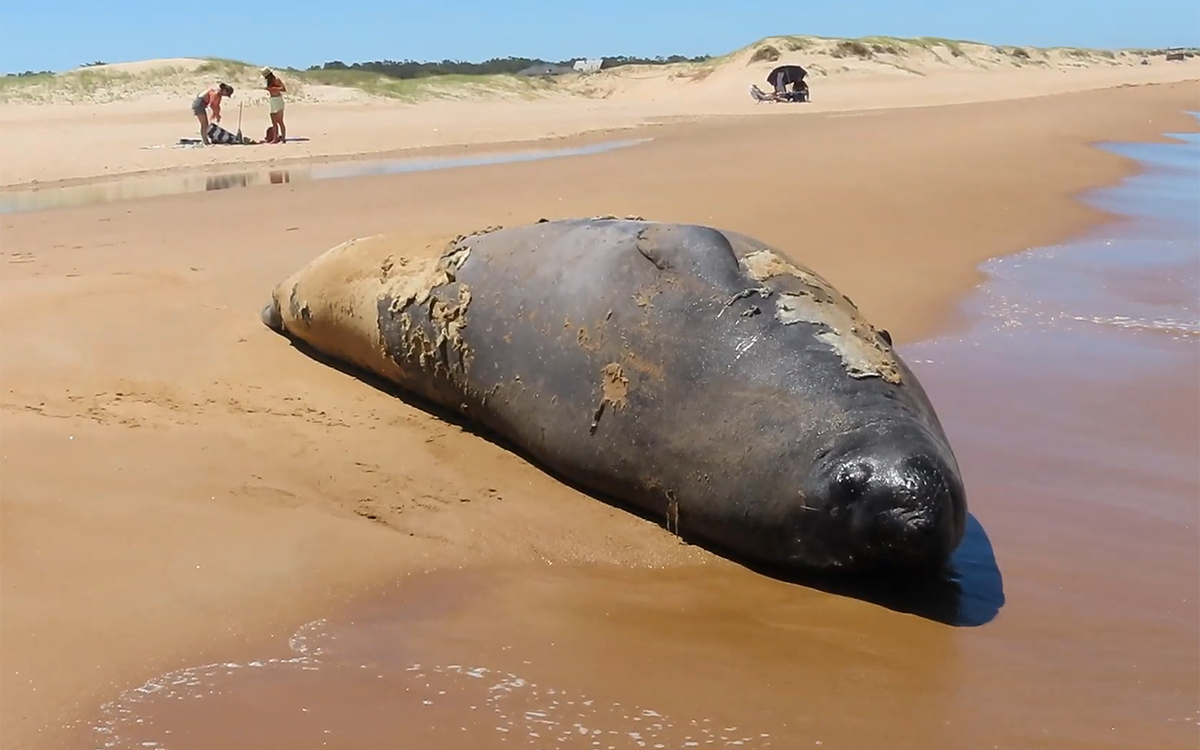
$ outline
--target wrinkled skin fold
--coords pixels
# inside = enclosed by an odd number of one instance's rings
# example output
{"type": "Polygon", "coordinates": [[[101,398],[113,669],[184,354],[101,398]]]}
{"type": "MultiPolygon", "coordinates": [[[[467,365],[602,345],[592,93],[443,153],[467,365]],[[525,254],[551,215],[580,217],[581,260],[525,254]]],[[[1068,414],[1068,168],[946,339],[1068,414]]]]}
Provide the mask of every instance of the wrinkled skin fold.
{"type": "Polygon", "coordinates": [[[504,437],[548,468],[603,497],[614,498],[656,518],[684,539],[757,563],[796,569],[940,570],[963,537],[968,510],[959,467],[929,399],[886,335],[864,320],[855,306],[821,277],[753,238],[703,226],[605,218],[561,220],[480,232],[453,239],[438,258],[420,260],[401,242],[384,236],[357,240],[330,250],[279,284],[261,315],[268,326],[351,365],[373,372],[504,437]]]}

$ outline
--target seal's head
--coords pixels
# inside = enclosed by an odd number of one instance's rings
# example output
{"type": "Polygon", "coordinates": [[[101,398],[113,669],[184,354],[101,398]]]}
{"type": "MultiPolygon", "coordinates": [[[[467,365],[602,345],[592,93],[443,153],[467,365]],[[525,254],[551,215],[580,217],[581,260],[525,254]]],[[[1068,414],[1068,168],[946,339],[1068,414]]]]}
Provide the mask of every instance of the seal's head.
{"type": "Polygon", "coordinates": [[[270,301],[260,310],[260,320],[268,327],[277,332],[284,333],[284,327],[281,310],[276,295],[272,294],[270,301]]]}
{"type": "Polygon", "coordinates": [[[911,571],[938,569],[945,564],[964,536],[967,512],[964,487],[954,458],[948,447],[919,423],[903,420],[892,423],[879,422],[842,434],[819,460],[805,479],[790,541],[789,559],[821,567],[853,570],[876,569],[911,571]]]}

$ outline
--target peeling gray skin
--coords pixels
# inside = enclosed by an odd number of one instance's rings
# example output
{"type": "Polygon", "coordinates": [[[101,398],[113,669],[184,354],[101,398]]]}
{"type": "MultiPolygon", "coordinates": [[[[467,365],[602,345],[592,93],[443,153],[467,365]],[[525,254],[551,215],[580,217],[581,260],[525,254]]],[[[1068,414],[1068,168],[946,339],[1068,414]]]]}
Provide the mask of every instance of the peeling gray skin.
{"type": "Polygon", "coordinates": [[[750,237],[700,226],[604,218],[544,222],[455,238],[435,268],[423,265],[397,277],[391,267],[364,300],[361,283],[343,304],[335,276],[321,277],[320,293],[329,311],[373,304],[374,328],[342,332],[362,339],[353,346],[337,342],[338,320],[316,335],[322,316],[304,318],[279,303],[306,282],[304,269],[280,286],[262,314],[266,324],[329,353],[334,346],[353,352],[358,364],[503,436],[551,469],[595,493],[639,508],[685,539],[754,563],[824,569],[940,569],[963,537],[968,511],[957,461],[928,398],[883,331],[877,330],[828,282],[750,237]]]}

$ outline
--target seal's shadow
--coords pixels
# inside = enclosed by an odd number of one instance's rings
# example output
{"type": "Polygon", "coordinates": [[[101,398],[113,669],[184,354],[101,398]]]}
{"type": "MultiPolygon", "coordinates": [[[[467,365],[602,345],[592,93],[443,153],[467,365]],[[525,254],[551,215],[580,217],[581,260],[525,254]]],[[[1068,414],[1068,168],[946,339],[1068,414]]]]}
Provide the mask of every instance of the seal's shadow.
{"type": "Polygon", "coordinates": [[[975,627],[989,623],[998,615],[1005,602],[1002,577],[989,537],[979,520],[972,514],[968,514],[965,537],[943,572],[929,577],[890,575],[860,576],[782,571],[731,558],[750,569],[777,579],[838,595],[851,597],[896,611],[915,615],[956,627],[975,627]]]}
{"type": "MultiPolygon", "coordinates": [[[[912,614],[952,626],[969,627],[986,624],[996,617],[1004,603],[1003,582],[989,538],[977,518],[969,513],[965,537],[943,573],[932,577],[864,576],[805,574],[760,565],[741,558],[728,550],[708,545],[704,547],[754,572],[787,582],[872,603],[900,612],[912,614]]],[[[615,497],[601,494],[561,475],[504,437],[467,420],[453,411],[408,392],[376,375],[327,356],[300,340],[285,335],[291,346],[308,357],[452,425],[516,455],[558,481],[584,494],[661,526],[664,520],[615,497]]]]}

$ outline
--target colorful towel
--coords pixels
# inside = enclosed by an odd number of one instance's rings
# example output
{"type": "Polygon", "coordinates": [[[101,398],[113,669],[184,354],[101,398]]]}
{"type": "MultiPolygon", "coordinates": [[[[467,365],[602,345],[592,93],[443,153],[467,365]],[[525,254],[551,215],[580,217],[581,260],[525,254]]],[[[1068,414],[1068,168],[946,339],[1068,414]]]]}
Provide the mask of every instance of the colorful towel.
{"type": "Polygon", "coordinates": [[[228,131],[216,123],[210,123],[207,132],[210,143],[216,144],[235,145],[252,145],[257,143],[255,141],[239,133],[235,134],[228,131]]]}

